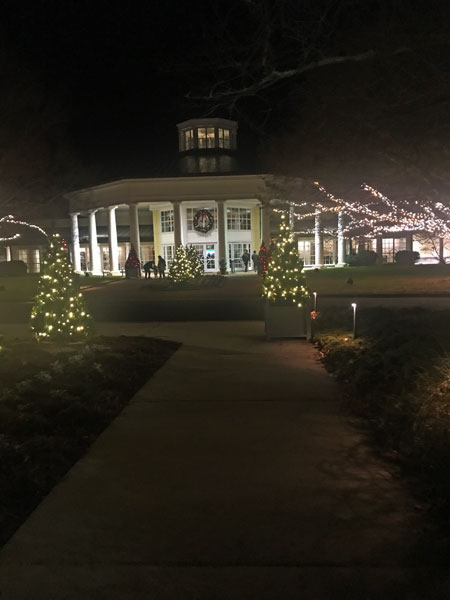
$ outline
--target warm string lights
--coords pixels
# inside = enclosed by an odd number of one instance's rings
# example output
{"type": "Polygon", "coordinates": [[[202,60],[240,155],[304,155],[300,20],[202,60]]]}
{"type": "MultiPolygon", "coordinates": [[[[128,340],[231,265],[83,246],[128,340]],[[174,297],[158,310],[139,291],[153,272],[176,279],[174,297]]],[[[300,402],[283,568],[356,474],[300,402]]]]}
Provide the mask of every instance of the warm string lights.
{"type": "MultiPolygon", "coordinates": [[[[12,215],[5,215],[0,218],[0,228],[2,224],[7,225],[20,226],[24,226],[28,228],[34,229],[38,231],[46,237],[48,236],[45,231],[40,227],[36,225],[23,221],[17,219],[12,215]]],[[[16,239],[20,237],[20,233],[15,233],[10,235],[0,237],[0,242],[8,242],[16,239]]]]}
{"type": "Polygon", "coordinates": [[[57,234],[52,236],[47,254],[44,260],[42,272],[39,282],[37,294],[31,316],[31,327],[37,340],[74,341],[85,337],[90,334],[92,327],[92,319],[86,309],[83,297],[80,291],[77,277],[68,258],[66,242],[57,234]]]}
{"type": "MultiPolygon", "coordinates": [[[[393,201],[373,187],[365,183],[360,187],[371,195],[366,201],[349,201],[335,196],[329,192],[318,182],[313,183],[326,198],[325,202],[316,201],[299,203],[289,202],[290,206],[300,210],[292,214],[297,220],[302,221],[313,218],[319,214],[334,213],[341,213],[345,215],[345,222],[342,227],[340,233],[346,237],[354,235],[371,238],[386,234],[414,232],[423,232],[434,236],[443,237],[450,234],[450,208],[440,202],[409,200],[393,201]]],[[[307,228],[297,232],[305,235],[314,235],[314,228],[307,228]]],[[[333,236],[337,235],[337,229],[322,229],[323,233],[333,236]]],[[[275,212],[287,213],[288,212],[275,209],[275,212]]]]}
{"type": "Polygon", "coordinates": [[[263,284],[263,296],[269,301],[277,305],[294,305],[301,307],[303,302],[308,296],[308,292],[303,271],[303,265],[299,256],[296,243],[290,232],[289,226],[286,222],[286,214],[281,214],[280,232],[272,247],[272,253],[268,264],[266,273],[263,284]]]}
{"type": "Polygon", "coordinates": [[[135,249],[133,245],[131,245],[128,257],[127,258],[125,265],[125,269],[140,269],[141,265],[140,261],[138,257],[135,249]]]}
{"type": "Polygon", "coordinates": [[[258,256],[258,275],[264,279],[266,275],[268,264],[271,257],[271,248],[267,249],[264,241],[262,241],[260,249],[258,256]]]}
{"type": "Polygon", "coordinates": [[[174,284],[181,284],[200,276],[203,274],[203,264],[196,250],[192,246],[189,248],[179,245],[176,250],[175,255],[169,270],[169,277],[174,284]]]}

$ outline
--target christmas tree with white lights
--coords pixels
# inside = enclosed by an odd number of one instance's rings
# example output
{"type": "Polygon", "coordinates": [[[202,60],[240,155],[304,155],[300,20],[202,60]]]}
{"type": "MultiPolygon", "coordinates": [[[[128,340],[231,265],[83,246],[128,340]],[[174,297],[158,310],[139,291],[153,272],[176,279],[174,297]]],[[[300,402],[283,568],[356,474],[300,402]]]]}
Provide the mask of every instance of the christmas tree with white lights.
{"type": "Polygon", "coordinates": [[[69,261],[67,246],[64,240],[56,233],[50,238],[48,251],[44,260],[36,297],[31,316],[31,327],[37,340],[52,341],[76,341],[86,337],[92,332],[92,319],[85,306],[84,300],[79,288],[78,279],[69,261]]]}
{"type": "Polygon", "coordinates": [[[192,278],[196,278],[202,276],[204,272],[204,266],[202,261],[198,253],[193,246],[188,247],[190,248],[185,248],[190,262],[192,278]]]}
{"type": "Polygon", "coordinates": [[[286,221],[286,215],[282,214],[279,234],[273,246],[271,256],[268,264],[263,283],[263,295],[267,300],[276,305],[285,306],[302,306],[303,302],[308,298],[308,292],[303,271],[303,265],[298,253],[296,242],[290,233],[289,225],[286,221]]]}
{"type": "Polygon", "coordinates": [[[193,278],[191,262],[188,252],[183,245],[179,245],[176,250],[175,255],[169,270],[169,277],[174,284],[182,284],[193,278]]]}

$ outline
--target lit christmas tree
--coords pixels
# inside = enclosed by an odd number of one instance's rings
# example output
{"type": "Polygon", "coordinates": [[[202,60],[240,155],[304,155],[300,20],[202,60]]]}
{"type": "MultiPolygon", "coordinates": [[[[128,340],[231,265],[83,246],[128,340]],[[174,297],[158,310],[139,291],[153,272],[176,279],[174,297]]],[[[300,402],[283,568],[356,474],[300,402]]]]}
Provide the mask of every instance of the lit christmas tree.
{"type": "Polygon", "coordinates": [[[169,270],[169,277],[173,283],[178,284],[184,283],[193,277],[191,262],[188,251],[183,245],[179,245],[176,250],[175,255],[169,270]]]}
{"type": "Polygon", "coordinates": [[[191,268],[192,277],[194,278],[201,277],[204,272],[204,266],[202,261],[199,255],[193,246],[188,247],[190,248],[185,248],[190,262],[191,268]]]}
{"type": "Polygon", "coordinates": [[[308,297],[308,292],[303,271],[303,265],[298,253],[295,240],[290,234],[289,226],[286,222],[286,217],[283,213],[281,217],[280,232],[274,244],[271,257],[269,261],[263,284],[263,296],[272,303],[278,305],[293,305],[302,306],[302,304],[308,297]]]}
{"type": "Polygon", "coordinates": [[[265,245],[264,241],[262,241],[260,249],[258,256],[258,275],[264,279],[266,274],[267,269],[270,258],[270,253],[267,249],[265,245]]]}
{"type": "Polygon", "coordinates": [[[140,272],[140,268],[141,264],[136,252],[136,251],[133,245],[131,245],[128,257],[125,264],[125,268],[126,272],[134,272],[137,270],[139,274],[140,272]]]}
{"type": "Polygon", "coordinates": [[[73,341],[81,339],[89,335],[92,330],[92,319],[86,309],[83,297],[80,291],[77,277],[68,258],[67,243],[57,234],[51,237],[48,251],[44,261],[42,273],[39,281],[37,294],[31,316],[31,326],[37,340],[73,341]]]}

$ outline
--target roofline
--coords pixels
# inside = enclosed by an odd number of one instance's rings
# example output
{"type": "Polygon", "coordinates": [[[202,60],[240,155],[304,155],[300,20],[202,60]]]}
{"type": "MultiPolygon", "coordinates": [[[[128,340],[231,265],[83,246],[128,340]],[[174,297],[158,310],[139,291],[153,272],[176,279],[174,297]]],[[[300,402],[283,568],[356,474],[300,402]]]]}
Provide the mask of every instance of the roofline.
{"type": "Polygon", "coordinates": [[[178,130],[183,129],[189,127],[202,126],[206,126],[209,124],[218,126],[221,125],[237,130],[238,129],[238,125],[237,121],[222,118],[214,117],[209,118],[204,118],[190,119],[177,124],[178,130]]]}
{"type": "Polygon", "coordinates": [[[150,178],[130,178],[111,181],[106,183],[79,189],[62,195],[69,199],[76,195],[96,190],[109,188],[124,184],[152,182],[166,182],[169,180],[180,182],[207,181],[216,180],[249,180],[267,177],[273,177],[272,174],[267,173],[265,174],[237,175],[206,176],[192,177],[194,176],[180,177],[150,178]]]}

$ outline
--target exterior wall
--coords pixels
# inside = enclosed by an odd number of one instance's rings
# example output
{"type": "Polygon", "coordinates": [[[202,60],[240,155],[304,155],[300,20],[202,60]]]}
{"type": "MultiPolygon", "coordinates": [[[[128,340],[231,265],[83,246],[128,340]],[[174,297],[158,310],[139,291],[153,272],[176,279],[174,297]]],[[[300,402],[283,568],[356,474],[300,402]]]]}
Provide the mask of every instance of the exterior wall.
{"type": "Polygon", "coordinates": [[[28,273],[39,273],[41,270],[41,264],[43,255],[45,251],[45,247],[27,246],[15,246],[13,245],[9,247],[9,250],[5,247],[4,251],[0,252],[0,261],[17,260],[23,261],[27,266],[28,273]]]}
{"type": "Polygon", "coordinates": [[[152,211],[153,215],[153,223],[154,245],[154,254],[155,260],[160,255],[162,251],[161,242],[161,230],[160,232],[161,224],[160,211],[155,209],[152,211]]]}
{"type": "Polygon", "coordinates": [[[256,250],[258,254],[261,246],[261,211],[259,206],[254,206],[251,211],[252,229],[252,250],[256,250]]]}

